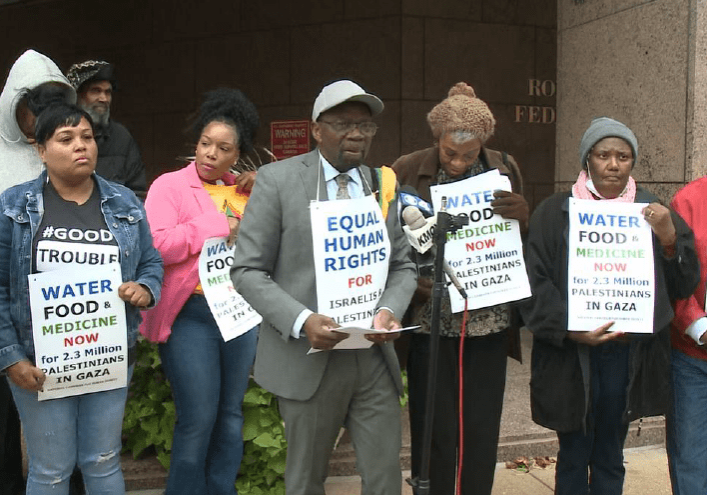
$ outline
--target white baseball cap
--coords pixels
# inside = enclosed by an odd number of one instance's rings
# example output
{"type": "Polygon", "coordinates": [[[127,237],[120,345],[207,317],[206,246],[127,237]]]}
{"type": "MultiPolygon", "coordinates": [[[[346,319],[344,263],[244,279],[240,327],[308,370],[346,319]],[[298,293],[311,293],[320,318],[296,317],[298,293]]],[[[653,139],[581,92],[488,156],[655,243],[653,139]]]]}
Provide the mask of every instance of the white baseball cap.
{"type": "Polygon", "coordinates": [[[322,113],[336,106],[349,101],[356,101],[364,103],[370,108],[372,116],[376,116],[382,112],[384,108],[383,102],[376,96],[365,92],[363,88],[349,80],[339,80],[324,87],[319,94],[314,102],[312,114],[312,121],[316,121],[322,113]]]}

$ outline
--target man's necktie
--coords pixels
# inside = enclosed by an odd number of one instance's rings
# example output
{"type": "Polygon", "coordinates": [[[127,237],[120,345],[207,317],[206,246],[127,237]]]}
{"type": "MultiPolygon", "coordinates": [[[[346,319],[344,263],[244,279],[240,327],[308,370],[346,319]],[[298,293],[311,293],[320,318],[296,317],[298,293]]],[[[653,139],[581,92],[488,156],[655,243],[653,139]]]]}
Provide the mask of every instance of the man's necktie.
{"type": "Polygon", "coordinates": [[[338,185],[338,189],[337,192],[336,199],[350,199],[348,188],[348,182],[350,181],[350,177],[347,173],[343,173],[338,175],[335,179],[338,185]]]}

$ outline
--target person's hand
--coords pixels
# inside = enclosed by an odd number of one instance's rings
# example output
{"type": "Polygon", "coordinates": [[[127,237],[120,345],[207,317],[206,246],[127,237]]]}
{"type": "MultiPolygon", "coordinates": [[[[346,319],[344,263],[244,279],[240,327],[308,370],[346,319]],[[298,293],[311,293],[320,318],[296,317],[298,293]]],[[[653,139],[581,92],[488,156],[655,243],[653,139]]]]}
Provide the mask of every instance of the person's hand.
{"type": "Polygon", "coordinates": [[[244,190],[249,191],[253,188],[256,178],[256,171],[249,171],[240,173],[236,178],[235,184],[244,190]]]}
{"type": "Polygon", "coordinates": [[[16,363],[8,367],[6,370],[8,376],[13,383],[19,387],[29,391],[41,391],[46,378],[45,372],[33,365],[27,359],[16,363]]]}
{"type": "Polygon", "coordinates": [[[124,301],[134,306],[141,308],[146,308],[152,300],[152,296],[149,290],[144,286],[133,281],[129,281],[124,283],[119,287],[118,292],[119,297],[124,301]]]}
{"type": "Polygon", "coordinates": [[[490,204],[495,214],[500,214],[503,218],[519,220],[521,231],[526,232],[528,225],[529,211],[529,207],[527,202],[523,196],[519,194],[500,190],[496,190],[493,194],[495,199],[490,204]]]}
{"type": "Polygon", "coordinates": [[[303,328],[312,348],[323,350],[330,350],[341,341],[348,338],[348,334],[335,331],[339,326],[333,319],[325,315],[313,313],[305,321],[303,328]]]}
{"type": "Polygon", "coordinates": [[[652,229],[660,243],[665,248],[671,248],[675,247],[677,237],[675,228],[671,217],[670,210],[664,206],[658,203],[651,203],[642,210],[645,219],[652,229]]]}
{"type": "Polygon", "coordinates": [[[227,246],[230,247],[234,244],[237,238],[239,228],[240,224],[240,219],[233,217],[227,217],[229,225],[230,232],[227,241],[227,246]]]}
{"type": "MultiPolygon", "coordinates": [[[[373,321],[373,327],[378,330],[390,330],[402,328],[401,324],[389,310],[383,308],[375,314],[373,321]]],[[[400,332],[393,332],[389,333],[364,334],[366,339],[377,344],[381,344],[395,340],[400,337],[400,332]]]]}
{"type": "Polygon", "coordinates": [[[611,341],[624,339],[624,332],[608,332],[608,329],[613,326],[615,322],[611,321],[592,331],[569,331],[567,337],[576,342],[590,346],[597,346],[611,341]]]}

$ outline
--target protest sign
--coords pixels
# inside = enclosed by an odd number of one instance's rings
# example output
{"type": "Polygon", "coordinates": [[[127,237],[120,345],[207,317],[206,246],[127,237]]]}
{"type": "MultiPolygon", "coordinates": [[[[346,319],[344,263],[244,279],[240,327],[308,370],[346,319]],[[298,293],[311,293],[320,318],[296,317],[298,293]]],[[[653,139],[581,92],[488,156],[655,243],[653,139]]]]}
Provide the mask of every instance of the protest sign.
{"type": "MultiPolygon", "coordinates": [[[[443,196],[447,198],[447,212],[453,215],[463,215],[469,218],[469,225],[447,235],[447,243],[445,247],[445,257],[468,295],[469,310],[488,307],[529,297],[531,293],[524,262],[520,227],[517,220],[503,218],[493,212],[489,202],[494,200],[493,191],[498,190],[512,191],[510,181],[495,169],[488,172],[455,182],[430,187],[435,211],[440,211],[443,196]]],[[[464,300],[454,287],[450,285],[449,290],[452,313],[464,311],[464,300]]]]}
{"type": "Polygon", "coordinates": [[[233,264],[235,245],[228,248],[225,237],[207,239],[203,246],[199,260],[199,274],[201,286],[211,311],[223,337],[224,341],[228,341],[245,333],[260,323],[262,318],[245,300],[234,288],[230,275],[230,269],[233,264]]]}
{"type": "Polygon", "coordinates": [[[646,204],[584,200],[569,198],[568,284],[568,329],[574,331],[591,331],[610,321],[616,322],[609,331],[652,333],[653,329],[654,295],[655,291],[653,246],[651,229],[641,213],[646,204]]]}
{"type": "Polygon", "coordinates": [[[331,317],[341,326],[370,328],[378,301],[386,285],[391,248],[382,212],[371,195],[364,198],[311,203],[311,218],[318,307],[317,312],[331,317]]]}
{"type": "Polygon", "coordinates": [[[125,304],[118,296],[118,288],[122,285],[120,267],[115,265],[97,266],[89,270],[57,270],[29,275],[29,287],[36,366],[42,369],[47,375],[43,390],[39,392],[38,401],[115,389],[127,386],[127,336],[125,304]]]}

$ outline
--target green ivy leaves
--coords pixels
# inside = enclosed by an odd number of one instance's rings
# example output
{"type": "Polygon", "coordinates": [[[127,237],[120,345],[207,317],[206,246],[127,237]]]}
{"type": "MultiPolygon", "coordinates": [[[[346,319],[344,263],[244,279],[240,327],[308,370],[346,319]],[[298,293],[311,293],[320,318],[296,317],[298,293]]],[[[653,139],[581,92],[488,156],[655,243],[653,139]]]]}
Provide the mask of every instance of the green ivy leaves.
{"type": "Polygon", "coordinates": [[[244,418],[244,436],[245,448],[239,476],[236,483],[239,494],[255,495],[264,494],[285,495],[284,476],[287,446],[284,434],[284,425],[278,411],[275,397],[270,393],[258,387],[252,379],[244,398],[243,406],[244,418]]]}
{"type": "Polygon", "coordinates": [[[165,468],[169,468],[169,454],[171,450],[173,429],[176,416],[169,386],[160,365],[160,360],[156,346],[146,341],[139,341],[137,345],[137,359],[128,395],[123,425],[124,449],[132,452],[136,459],[147,447],[153,447],[161,463],[165,468]]]}

